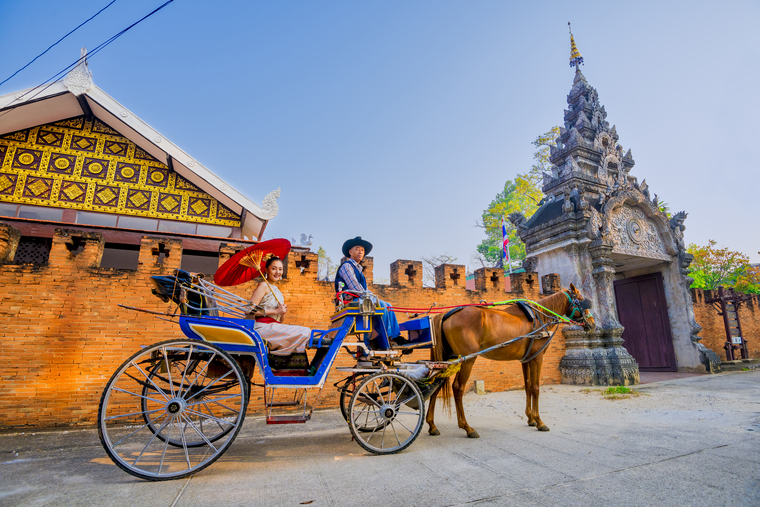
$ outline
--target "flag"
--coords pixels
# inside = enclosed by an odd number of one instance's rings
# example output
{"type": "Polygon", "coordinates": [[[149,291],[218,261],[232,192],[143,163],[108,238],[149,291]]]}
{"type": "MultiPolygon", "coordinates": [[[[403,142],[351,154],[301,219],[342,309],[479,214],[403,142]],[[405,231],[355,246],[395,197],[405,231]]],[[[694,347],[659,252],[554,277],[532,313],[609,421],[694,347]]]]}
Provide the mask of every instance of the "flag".
{"type": "Polygon", "coordinates": [[[509,267],[509,273],[512,274],[511,260],[511,256],[509,250],[509,238],[507,232],[504,218],[502,218],[502,223],[503,245],[503,255],[506,260],[509,267]]]}

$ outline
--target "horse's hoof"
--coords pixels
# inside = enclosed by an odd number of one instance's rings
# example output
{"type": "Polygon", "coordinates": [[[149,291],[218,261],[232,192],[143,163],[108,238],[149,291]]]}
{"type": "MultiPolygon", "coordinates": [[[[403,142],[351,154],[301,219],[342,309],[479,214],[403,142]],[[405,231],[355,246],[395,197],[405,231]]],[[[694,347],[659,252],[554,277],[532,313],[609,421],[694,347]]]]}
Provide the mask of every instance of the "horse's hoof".
{"type": "Polygon", "coordinates": [[[550,428],[546,425],[545,424],[537,428],[539,431],[543,431],[546,432],[550,431],[550,428]]]}
{"type": "Polygon", "coordinates": [[[472,431],[467,433],[468,438],[479,438],[479,435],[477,431],[473,430],[472,431]]]}
{"type": "Polygon", "coordinates": [[[529,421],[528,424],[529,426],[533,427],[537,425],[538,424],[534,421],[529,421]]]}
{"type": "Polygon", "coordinates": [[[440,432],[437,428],[429,431],[429,435],[433,436],[437,436],[440,435],[440,432]]]}

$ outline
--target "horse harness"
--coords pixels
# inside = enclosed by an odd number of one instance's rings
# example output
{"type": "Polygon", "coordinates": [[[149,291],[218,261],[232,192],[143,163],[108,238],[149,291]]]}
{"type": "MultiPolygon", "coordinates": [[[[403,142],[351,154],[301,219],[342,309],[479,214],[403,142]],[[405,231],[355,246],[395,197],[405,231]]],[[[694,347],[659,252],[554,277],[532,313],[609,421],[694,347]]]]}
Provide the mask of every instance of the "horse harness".
{"type": "MultiPolygon", "coordinates": [[[[556,326],[554,330],[550,333],[547,328],[556,322],[544,321],[546,315],[539,311],[536,311],[527,304],[518,300],[515,304],[525,315],[529,322],[533,323],[533,330],[528,334],[513,339],[501,345],[502,347],[527,337],[529,337],[530,341],[524,355],[520,360],[521,363],[528,363],[536,357],[547,348],[551,341],[559,326],[556,326]],[[541,346],[538,351],[532,354],[530,352],[536,339],[547,339],[546,343],[541,346]]],[[[447,312],[443,317],[441,323],[441,334],[443,334],[442,326],[445,321],[452,316],[463,309],[465,307],[457,307],[447,312]]],[[[442,342],[444,357],[453,357],[453,353],[444,335],[442,342]]],[[[574,313],[577,308],[574,304],[574,313]]]]}

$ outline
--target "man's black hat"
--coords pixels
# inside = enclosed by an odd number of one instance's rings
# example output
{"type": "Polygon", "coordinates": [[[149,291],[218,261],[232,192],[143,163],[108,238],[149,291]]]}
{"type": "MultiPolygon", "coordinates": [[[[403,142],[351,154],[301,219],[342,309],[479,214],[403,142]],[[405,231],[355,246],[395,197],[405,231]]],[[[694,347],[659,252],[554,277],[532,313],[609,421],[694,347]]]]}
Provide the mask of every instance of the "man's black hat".
{"type": "Polygon", "coordinates": [[[350,258],[349,250],[356,246],[360,246],[364,247],[365,252],[365,256],[369,254],[373,247],[372,244],[365,240],[363,240],[360,236],[348,240],[343,244],[342,251],[345,257],[350,258]]]}

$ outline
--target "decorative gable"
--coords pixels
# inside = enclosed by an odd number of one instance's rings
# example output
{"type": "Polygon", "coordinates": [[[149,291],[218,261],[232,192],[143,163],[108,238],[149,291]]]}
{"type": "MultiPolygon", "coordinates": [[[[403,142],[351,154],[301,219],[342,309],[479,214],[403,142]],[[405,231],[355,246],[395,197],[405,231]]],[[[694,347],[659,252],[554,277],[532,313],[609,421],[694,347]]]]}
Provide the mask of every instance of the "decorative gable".
{"type": "Polygon", "coordinates": [[[0,201],[202,223],[237,227],[241,227],[241,217],[97,118],[90,120],[80,116],[0,136],[0,201]]]}

